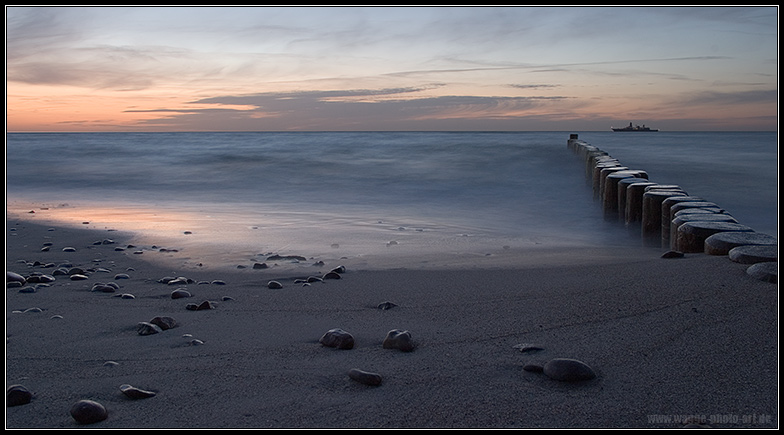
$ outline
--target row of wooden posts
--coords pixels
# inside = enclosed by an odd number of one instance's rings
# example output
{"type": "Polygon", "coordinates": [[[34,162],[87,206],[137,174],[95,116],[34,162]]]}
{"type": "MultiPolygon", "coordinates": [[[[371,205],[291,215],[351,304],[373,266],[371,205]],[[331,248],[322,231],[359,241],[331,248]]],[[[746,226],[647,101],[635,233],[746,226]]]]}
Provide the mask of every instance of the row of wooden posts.
{"type": "Polygon", "coordinates": [[[656,183],[650,180],[646,171],[627,167],[604,151],[579,139],[577,134],[571,134],[567,146],[585,161],[586,178],[592,187],[594,198],[601,202],[605,219],[622,222],[631,232],[639,232],[645,246],[660,246],[667,250],[683,252],[700,252],[723,254],[728,252],[714,252],[705,242],[708,237],[719,232],[735,232],[750,233],[743,237],[757,241],[775,244],[775,237],[755,232],[751,228],[741,224],[721,207],[700,197],[690,195],[678,185],[656,183]]]}

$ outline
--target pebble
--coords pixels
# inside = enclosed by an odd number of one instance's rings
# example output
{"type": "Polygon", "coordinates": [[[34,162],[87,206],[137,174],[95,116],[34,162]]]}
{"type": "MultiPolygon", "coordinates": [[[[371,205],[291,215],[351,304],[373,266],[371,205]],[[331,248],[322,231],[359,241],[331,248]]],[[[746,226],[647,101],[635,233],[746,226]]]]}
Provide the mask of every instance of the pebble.
{"type": "Polygon", "coordinates": [[[167,330],[173,328],[177,326],[176,320],[171,317],[165,316],[158,316],[152,319],[148,322],[161,328],[161,330],[167,330]]]}
{"type": "Polygon", "coordinates": [[[349,333],[339,328],[335,328],[328,331],[319,339],[319,343],[325,346],[341,349],[352,349],[354,345],[354,337],[349,333]]]}
{"type": "Polygon", "coordinates": [[[145,390],[134,387],[128,384],[124,384],[119,387],[122,393],[126,396],[134,400],[147,398],[154,397],[157,393],[150,391],[145,390]]]}
{"type": "Polygon", "coordinates": [[[17,273],[9,271],[7,271],[7,283],[12,282],[18,282],[23,284],[26,283],[26,279],[21,275],[17,273]]]}
{"type": "Polygon", "coordinates": [[[382,347],[385,349],[397,349],[406,352],[414,351],[414,345],[411,334],[409,331],[394,329],[389,331],[382,343],[382,347]]]}
{"type": "Polygon", "coordinates": [[[79,424],[93,424],[104,420],[108,417],[108,413],[104,406],[97,402],[90,400],[80,400],[73,405],[70,410],[71,415],[79,424]]]}
{"type": "Polygon", "coordinates": [[[117,289],[115,286],[109,284],[103,283],[96,283],[92,286],[91,291],[94,292],[114,293],[117,289]]]}
{"type": "Polygon", "coordinates": [[[380,374],[370,372],[361,370],[356,368],[352,368],[352,369],[348,371],[348,376],[352,379],[358,382],[366,385],[375,386],[381,385],[382,381],[382,378],[380,374]]]}
{"type": "Polygon", "coordinates": [[[684,257],[684,253],[679,251],[674,250],[670,250],[662,254],[661,258],[682,258],[684,257]]]}
{"type": "Polygon", "coordinates": [[[530,343],[523,343],[513,346],[513,347],[521,352],[525,353],[528,352],[534,352],[544,350],[544,348],[538,345],[530,343]]]}
{"type": "Polygon", "coordinates": [[[139,322],[137,325],[137,333],[143,336],[156,334],[162,332],[162,328],[156,325],[149,322],[139,322]]]}
{"type": "Polygon", "coordinates": [[[339,273],[332,271],[329,272],[323,276],[323,279],[341,279],[341,275],[339,273]]]}
{"type": "Polygon", "coordinates": [[[388,310],[392,308],[397,306],[397,305],[389,301],[387,301],[380,303],[377,307],[378,309],[383,310],[388,310]]]}
{"type": "Polygon", "coordinates": [[[27,388],[21,385],[12,385],[7,388],[7,392],[6,397],[7,407],[19,406],[30,403],[32,399],[33,395],[27,388]]]}
{"type": "Polygon", "coordinates": [[[543,367],[543,373],[552,379],[560,381],[573,382],[593,379],[597,376],[592,368],[583,362],[575,359],[565,358],[556,358],[547,362],[543,367]]]}
{"type": "Polygon", "coordinates": [[[74,274],[69,276],[69,278],[74,281],[81,280],[85,280],[89,279],[86,275],[80,274],[74,274]]]}
{"type": "Polygon", "coordinates": [[[265,263],[261,263],[255,262],[257,263],[254,263],[252,268],[257,270],[260,269],[267,269],[268,267],[269,266],[265,263]]]}
{"type": "Polygon", "coordinates": [[[281,283],[277,281],[269,281],[267,285],[269,289],[282,289],[283,287],[281,283]]]}
{"type": "Polygon", "coordinates": [[[186,309],[189,310],[194,311],[209,310],[214,308],[210,302],[206,300],[199,304],[191,303],[186,305],[186,309]]]}
{"type": "Polygon", "coordinates": [[[174,299],[187,298],[192,296],[190,292],[183,288],[179,288],[171,292],[171,299],[174,299]]]}

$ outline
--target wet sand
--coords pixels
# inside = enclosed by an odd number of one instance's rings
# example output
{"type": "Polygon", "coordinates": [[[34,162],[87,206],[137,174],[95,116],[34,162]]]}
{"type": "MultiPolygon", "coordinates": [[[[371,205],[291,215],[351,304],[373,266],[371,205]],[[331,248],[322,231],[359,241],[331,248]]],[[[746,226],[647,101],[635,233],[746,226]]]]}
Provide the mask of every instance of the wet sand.
{"type": "Polygon", "coordinates": [[[495,264],[488,257],[478,266],[368,270],[347,269],[340,279],[302,285],[294,280],[323,274],[339,264],[331,260],[322,265],[288,268],[208,270],[176,267],[159,252],[127,247],[128,235],[112,231],[51,227],[16,219],[7,221],[6,269],[26,276],[33,272],[51,274],[57,265],[67,262],[84,269],[87,280],[75,281],[59,274],[51,284],[28,294],[11,287],[6,292],[6,385],[22,384],[35,395],[29,404],[6,408],[6,428],[80,428],[68,411],[81,398],[104,404],[109,417],[88,428],[679,428],[690,422],[721,428],[776,428],[778,424],[778,286],[749,277],[744,266],[725,257],[688,253],[684,258],[662,259],[660,250],[629,247],[516,251],[495,264]],[[522,368],[558,357],[579,359],[595,370],[596,379],[564,383],[522,368]],[[392,329],[409,330],[416,346],[411,352],[382,348],[383,337],[392,329]],[[352,333],[356,344],[349,350],[324,347],[318,338],[334,327],[352,333]],[[137,325],[158,316],[172,316],[179,326],[151,335],[138,335],[137,325]],[[362,385],[346,374],[353,368],[380,374],[384,382],[377,386],[362,385]],[[119,391],[123,383],[156,393],[155,397],[132,400],[119,391]],[[114,294],[90,291],[95,282],[116,282],[120,287],[114,294]],[[191,278],[193,283],[174,286],[157,281],[166,276],[191,278]],[[185,305],[211,300],[213,309],[192,312],[185,305]],[[187,288],[192,298],[171,299],[174,288],[187,288]],[[269,280],[281,281],[283,289],[268,289],[269,280]],[[376,307],[387,300],[397,305],[385,311],[376,307]],[[520,351],[523,344],[535,344],[535,349],[520,351]],[[111,238],[114,244],[93,244],[111,238]]]}

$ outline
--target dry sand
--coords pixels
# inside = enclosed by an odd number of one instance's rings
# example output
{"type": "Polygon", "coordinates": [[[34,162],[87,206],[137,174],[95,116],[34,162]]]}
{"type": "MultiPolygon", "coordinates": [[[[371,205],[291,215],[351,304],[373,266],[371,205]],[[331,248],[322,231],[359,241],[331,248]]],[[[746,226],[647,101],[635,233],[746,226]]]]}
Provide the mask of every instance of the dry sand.
{"type": "Polygon", "coordinates": [[[51,273],[52,269],[26,265],[35,261],[109,270],[91,272],[87,281],[72,281],[63,276],[35,293],[6,290],[6,384],[22,384],[35,394],[30,404],[6,408],[6,428],[80,428],[68,411],[80,399],[92,399],[106,406],[109,418],[89,428],[677,428],[689,419],[718,428],[776,428],[778,424],[778,286],[749,277],[742,266],[717,255],[687,254],[685,258],[661,259],[659,250],[627,248],[563,251],[555,255],[519,252],[517,265],[427,269],[349,270],[339,279],[303,286],[292,279],[327,271],[337,263],[284,274],[281,270],[177,270],[156,260],[153,252],[114,251],[126,241],[122,233],[54,227],[14,220],[7,222],[7,269],[25,275],[35,271],[51,273]],[[574,383],[555,381],[541,374],[522,370],[527,363],[542,363],[554,357],[576,358],[593,367],[598,378],[574,383]],[[225,284],[188,284],[192,299],[170,299],[173,287],[155,281],[165,276],[185,276],[196,281],[224,280],[225,284]],[[413,353],[381,348],[384,336],[392,329],[410,330],[417,346],[413,353]],[[350,351],[323,347],[318,338],[334,327],[352,333],[357,344],[350,351]],[[139,336],[136,325],[157,316],[172,316],[180,326],[153,335],[139,336]],[[131,279],[115,280],[134,300],[89,291],[94,282],[112,282],[116,273],[127,273],[131,279]],[[381,386],[364,386],[346,375],[352,367],[381,374],[381,386]],[[152,398],[132,400],[120,393],[123,383],[158,393],[152,398]],[[185,305],[214,300],[213,310],[189,311],[185,305]],[[522,353],[515,345],[535,342],[542,350],[522,353]],[[275,291],[265,286],[270,279],[279,279],[285,287],[275,291]],[[375,308],[386,300],[399,305],[389,310],[375,308]],[[117,244],[92,245],[103,238],[113,238],[117,244]],[[53,243],[49,252],[40,251],[45,241],[53,243]],[[64,246],[76,247],[76,252],[62,252],[64,246]],[[43,312],[20,312],[38,306],[43,312]]]}

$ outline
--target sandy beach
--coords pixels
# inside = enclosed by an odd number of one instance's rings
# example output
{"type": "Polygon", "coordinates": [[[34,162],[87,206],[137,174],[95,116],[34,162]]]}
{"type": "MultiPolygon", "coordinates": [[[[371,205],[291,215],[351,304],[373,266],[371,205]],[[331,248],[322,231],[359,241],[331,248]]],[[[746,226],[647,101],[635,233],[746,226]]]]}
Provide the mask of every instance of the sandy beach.
{"type": "Polygon", "coordinates": [[[513,252],[517,261],[485,262],[480,267],[356,270],[349,265],[340,278],[304,284],[294,280],[323,275],[338,265],[331,261],[301,269],[183,270],[155,260],[155,253],[127,246],[128,235],[104,230],[54,227],[17,219],[7,221],[6,270],[27,276],[34,272],[50,274],[63,263],[84,269],[85,280],[72,280],[65,274],[29,293],[8,287],[6,294],[6,386],[21,385],[34,394],[30,403],[6,408],[6,428],[679,428],[693,422],[716,428],[776,428],[778,424],[778,286],[749,277],[745,266],[720,255],[688,254],[683,258],[663,259],[659,249],[614,247],[547,252],[513,252]],[[555,358],[573,358],[591,366],[597,377],[579,382],[559,381],[523,367],[541,365],[555,358]],[[68,412],[82,398],[102,403],[109,415],[105,420],[83,427],[68,412]],[[389,330],[409,330],[416,347],[411,352],[381,346],[389,330]],[[335,327],[350,333],[356,342],[351,350],[320,345],[320,338],[335,327]],[[178,326],[149,335],[139,335],[138,324],[159,316],[172,317],[178,326]],[[381,375],[382,385],[365,385],[347,376],[355,368],[381,375]],[[154,398],[130,399],[119,388],[126,384],[155,393],[154,398]],[[120,284],[115,293],[90,291],[96,282],[120,284]],[[211,300],[212,309],[193,311],[185,306],[211,300]],[[183,276],[191,283],[169,285],[158,280],[183,276]],[[171,299],[174,288],[186,288],[191,298],[171,299]],[[389,310],[377,308],[385,300],[396,304],[389,310]],[[267,288],[270,280],[280,281],[282,289],[267,288]]]}

